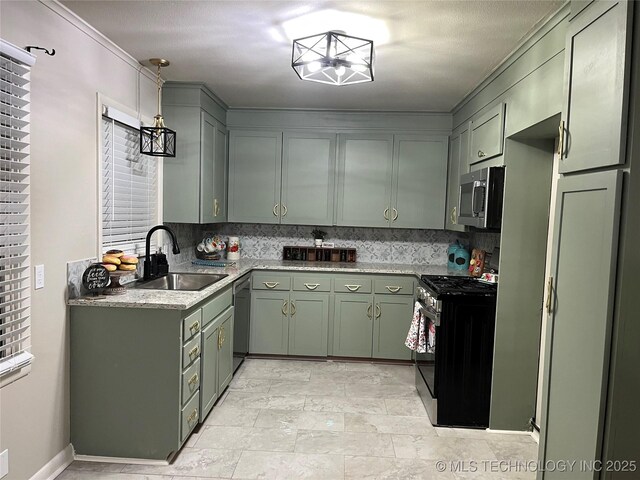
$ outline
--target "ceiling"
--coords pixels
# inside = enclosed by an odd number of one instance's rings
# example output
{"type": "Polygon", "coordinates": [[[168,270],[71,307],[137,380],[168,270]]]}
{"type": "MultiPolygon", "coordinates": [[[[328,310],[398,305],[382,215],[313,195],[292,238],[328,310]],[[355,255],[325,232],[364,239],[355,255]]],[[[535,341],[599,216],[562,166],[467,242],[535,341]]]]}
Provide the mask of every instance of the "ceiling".
{"type": "Polygon", "coordinates": [[[203,82],[231,107],[330,109],[448,112],[493,70],[539,22],[560,7],[565,2],[552,0],[492,0],[450,1],[438,0],[286,1],[210,0],[206,1],[100,0],[62,0],[65,5],[145,65],[151,57],[162,57],[171,61],[171,65],[162,71],[163,78],[174,81],[203,82]],[[350,35],[375,40],[375,82],[339,87],[300,81],[291,66],[291,39],[339,29],[350,35]]]}

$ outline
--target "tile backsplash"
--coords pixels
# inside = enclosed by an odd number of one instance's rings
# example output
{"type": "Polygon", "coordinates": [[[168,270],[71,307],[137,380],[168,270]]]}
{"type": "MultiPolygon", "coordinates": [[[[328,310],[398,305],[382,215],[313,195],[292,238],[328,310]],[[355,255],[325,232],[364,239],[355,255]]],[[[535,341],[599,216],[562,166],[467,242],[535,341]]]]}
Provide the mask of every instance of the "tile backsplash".
{"type": "MultiPolygon", "coordinates": [[[[357,248],[357,261],[371,263],[388,263],[434,265],[446,265],[446,254],[448,245],[458,239],[464,243],[468,243],[467,235],[437,230],[418,230],[344,227],[321,227],[327,234],[325,241],[335,243],[336,247],[357,248]]],[[[313,245],[312,226],[269,225],[265,224],[225,224],[223,225],[204,225],[197,239],[215,234],[223,237],[240,236],[241,258],[264,259],[282,259],[282,250],[285,245],[313,245]]]]}

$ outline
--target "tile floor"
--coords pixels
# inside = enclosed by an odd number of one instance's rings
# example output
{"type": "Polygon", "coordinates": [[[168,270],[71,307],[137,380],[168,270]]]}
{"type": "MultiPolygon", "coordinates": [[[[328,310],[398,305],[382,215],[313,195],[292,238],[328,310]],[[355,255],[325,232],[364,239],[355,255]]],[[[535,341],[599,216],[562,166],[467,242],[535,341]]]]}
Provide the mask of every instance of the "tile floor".
{"type": "Polygon", "coordinates": [[[465,480],[504,479],[515,480],[534,479],[536,474],[522,471],[527,462],[536,462],[538,445],[527,435],[494,434],[476,430],[437,428],[432,427],[414,387],[414,369],[408,366],[359,363],[248,359],[238,371],[228,390],[197,433],[193,434],[170,466],[152,466],[74,462],[59,476],[57,480],[160,480],[259,479],[271,480],[298,479],[336,480],[345,479],[412,479],[465,480]],[[451,465],[464,460],[464,469],[453,472],[451,465]],[[440,462],[444,462],[445,471],[439,472],[440,462]]]}

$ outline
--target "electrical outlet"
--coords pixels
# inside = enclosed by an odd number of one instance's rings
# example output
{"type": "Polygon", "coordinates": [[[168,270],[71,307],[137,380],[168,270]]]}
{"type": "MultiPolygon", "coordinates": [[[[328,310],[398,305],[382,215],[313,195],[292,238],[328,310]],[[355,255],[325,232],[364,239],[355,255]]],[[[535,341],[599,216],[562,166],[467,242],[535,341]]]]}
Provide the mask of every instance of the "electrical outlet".
{"type": "Polygon", "coordinates": [[[35,289],[40,289],[44,288],[45,280],[45,276],[44,265],[40,264],[42,265],[37,265],[34,267],[35,273],[35,289]]]}
{"type": "Polygon", "coordinates": [[[8,449],[0,453],[0,478],[2,478],[8,474],[9,472],[9,462],[8,449]]]}

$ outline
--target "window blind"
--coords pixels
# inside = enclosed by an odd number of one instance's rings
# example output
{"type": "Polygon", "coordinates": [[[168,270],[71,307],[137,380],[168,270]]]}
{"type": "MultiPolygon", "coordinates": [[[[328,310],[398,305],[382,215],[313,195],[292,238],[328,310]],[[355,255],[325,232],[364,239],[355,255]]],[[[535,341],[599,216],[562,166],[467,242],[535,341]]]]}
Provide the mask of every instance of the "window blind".
{"type": "Polygon", "coordinates": [[[144,244],[148,230],[158,223],[158,159],[139,154],[139,130],[110,117],[122,119],[128,117],[112,109],[108,109],[112,114],[102,116],[103,153],[102,164],[102,243],[103,251],[116,248],[129,253],[136,253],[136,247],[144,244]]]}
{"type": "Polygon", "coordinates": [[[33,358],[30,349],[30,312],[29,249],[29,133],[29,78],[30,68],[36,59],[27,52],[0,39],[0,378],[29,364],[33,358]]]}

